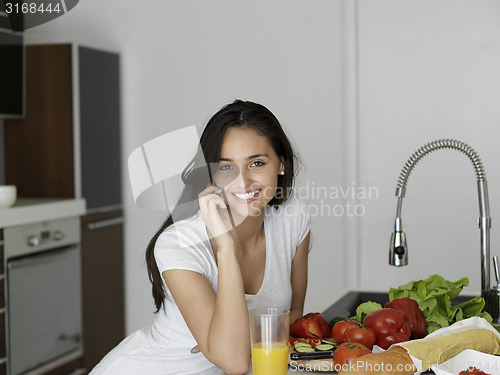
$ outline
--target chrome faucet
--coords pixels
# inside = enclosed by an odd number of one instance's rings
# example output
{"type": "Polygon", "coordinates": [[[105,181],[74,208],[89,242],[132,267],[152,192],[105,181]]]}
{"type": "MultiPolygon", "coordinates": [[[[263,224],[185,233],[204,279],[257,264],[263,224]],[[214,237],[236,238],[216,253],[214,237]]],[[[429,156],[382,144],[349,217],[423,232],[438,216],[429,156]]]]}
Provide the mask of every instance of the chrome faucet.
{"type": "Polygon", "coordinates": [[[487,308],[489,306],[490,278],[490,233],[491,221],[489,209],[489,205],[487,183],[483,165],[477,153],[471,147],[460,141],[444,139],[431,142],[418,149],[415,153],[413,153],[404,166],[399,177],[395,194],[398,198],[394,232],[391,237],[389,253],[389,264],[396,266],[404,266],[408,264],[408,251],[406,237],[402,229],[401,211],[403,199],[406,191],[406,187],[410,173],[418,162],[425,156],[435,150],[448,148],[457,150],[465,154],[471,161],[475,170],[477,182],[479,201],[479,214],[478,223],[480,231],[481,275],[481,295],[485,299],[487,308]]]}

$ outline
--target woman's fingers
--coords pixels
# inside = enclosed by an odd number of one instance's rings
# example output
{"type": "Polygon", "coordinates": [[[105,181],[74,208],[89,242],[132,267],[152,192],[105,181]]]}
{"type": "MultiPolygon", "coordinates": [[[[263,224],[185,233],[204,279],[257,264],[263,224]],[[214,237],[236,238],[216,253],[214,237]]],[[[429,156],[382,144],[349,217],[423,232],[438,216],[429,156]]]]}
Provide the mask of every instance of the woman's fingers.
{"type": "Polygon", "coordinates": [[[199,194],[199,201],[201,213],[206,225],[211,229],[210,223],[216,224],[221,224],[224,220],[220,219],[227,219],[229,216],[227,212],[227,205],[222,197],[222,190],[215,186],[210,186],[199,194]]]}
{"type": "Polygon", "coordinates": [[[200,351],[199,347],[197,344],[196,346],[192,348],[190,352],[193,354],[201,352],[200,351]]]}
{"type": "Polygon", "coordinates": [[[217,195],[217,192],[221,192],[220,189],[214,186],[209,186],[198,195],[198,197],[200,208],[202,212],[202,215],[207,213],[208,205],[208,201],[211,199],[216,199],[221,198],[223,203],[224,202],[220,195],[217,195]]]}
{"type": "Polygon", "coordinates": [[[202,219],[206,226],[211,238],[217,239],[217,243],[219,242],[224,245],[228,245],[234,243],[234,234],[230,233],[234,229],[231,223],[227,205],[222,196],[223,191],[219,188],[215,186],[209,186],[199,194],[199,202],[202,219]]]}
{"type": "Polygon", "coordinates": [[[207,213],[210,204],[226,209],[228,207],[227,206],[223,198],[218,195],[212,193],[199,198],[200,208],[201,210],[202,208],[202,213],[207,213]]]}
{"type": "Polygon", "coordinates": [[[212,185],[210,186],[209,186],[201,192],[198,196],[200,198],[207,195],[214,193],[221,190],[219,187],[212,185]]]}
{"type": "Polygon", "coordinates": [[[232,229],[230,222],[227,219],[227,215],[223,215],[227,207],[223,200],[215,199],[209,199],[208,203],[207,218],[210,224],[209,227],[215,237],[225,233],[232,229]]]}

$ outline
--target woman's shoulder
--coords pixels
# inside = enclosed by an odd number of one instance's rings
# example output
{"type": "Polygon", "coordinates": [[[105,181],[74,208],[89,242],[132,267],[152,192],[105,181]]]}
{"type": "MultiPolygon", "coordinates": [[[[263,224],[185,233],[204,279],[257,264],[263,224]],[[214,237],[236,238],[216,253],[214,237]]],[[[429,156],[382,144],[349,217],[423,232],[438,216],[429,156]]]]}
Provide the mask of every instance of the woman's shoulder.
{"type": "Polygon", "coordinates": [[[277,209],[270,207],[269,208],[268,212],[270,216],[298,217],[309,217],[309,210],[307,202],[297,197],[292,195],[287,201],[280,205],[277,209]]]}
{"type": "Polygon", "coordinates": [[[211,249],[205,227],[199,214],[196,214],[191,217],[175,222],[163,231],[157,239],[155,244],[154,253],[158,268],[161,272],[173,269],[180,269],[194,271],[206,276],[213,274],[213,263],[211,249]]]}
{"type": "Polygon", "coordinates": [[[310,230],[311,225],[309,209],[307,202],[296,197],[292,197],[280,206],[276,210],[271,208],[271,213],[266,219],[273,230],[273,232],[284,238],[289,238],[293,251],[304,239],[307,234],[310,230]]]}
{"type": "Polygon", "coordinates": [[[206,231],[200,216],[199,212],[192,216],[182,220],[176,221],[162,232],[158,238],[157,243],[160,247],[164,242],[172,243],[172,240],[176,240],[182,247],[187,246],[192,246],[196,244],[204,242],[206,239],[206,231]]]}

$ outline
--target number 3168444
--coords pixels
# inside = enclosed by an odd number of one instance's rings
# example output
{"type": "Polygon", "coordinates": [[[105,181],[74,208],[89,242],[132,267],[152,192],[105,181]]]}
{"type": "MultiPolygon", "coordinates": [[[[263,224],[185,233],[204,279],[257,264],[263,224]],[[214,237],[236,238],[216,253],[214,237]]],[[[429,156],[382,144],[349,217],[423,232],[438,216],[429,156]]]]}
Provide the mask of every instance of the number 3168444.
{"type": "Polygon", "coordinates": [[[39,13],[59,13],[63,11],[61,8],[59,1],[53,3],[51,2],[36,4],[38,3],[5,3],[6,13],[9,14],[15,13],[16,14],[25,14],[32,13],[30,14],[39,13]]]}

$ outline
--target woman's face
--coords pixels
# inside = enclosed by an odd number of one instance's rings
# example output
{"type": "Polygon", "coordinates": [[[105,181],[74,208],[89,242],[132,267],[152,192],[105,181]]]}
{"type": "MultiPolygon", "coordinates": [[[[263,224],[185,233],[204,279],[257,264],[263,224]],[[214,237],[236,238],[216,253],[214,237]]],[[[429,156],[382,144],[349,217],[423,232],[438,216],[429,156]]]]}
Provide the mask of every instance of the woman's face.
{"type": "Polygon", "coordinates": [[[278,174],[285,169],[269,140],[250,128],[229,128],[223,138],[219,163],[213,178],[217,186],[224,189],[233,216],[239,216],[240,221],[249,216],[258,216],[262,215],[267,204],[273,198],[277,191],[278,174]]]}

